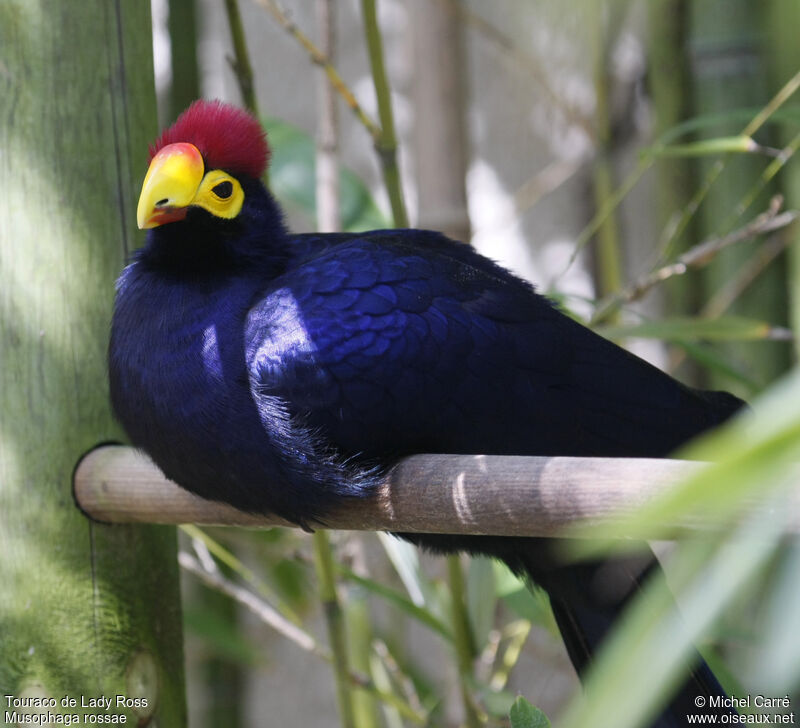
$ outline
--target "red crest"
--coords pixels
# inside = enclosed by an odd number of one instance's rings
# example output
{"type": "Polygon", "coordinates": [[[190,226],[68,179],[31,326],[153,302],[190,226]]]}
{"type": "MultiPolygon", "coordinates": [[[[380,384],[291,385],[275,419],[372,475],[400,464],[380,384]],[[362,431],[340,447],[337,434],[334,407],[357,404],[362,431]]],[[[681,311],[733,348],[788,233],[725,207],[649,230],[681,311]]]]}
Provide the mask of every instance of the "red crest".
{"type": "Polygon", "coordinates": [[[178,118],[172,126],[166,129],[149,149],[149,161],[162,148],[172,143],[185,142],[193,144],[201,152],[207,169],[223,169],[235,175],[244,175],[254,178],[261,178],[267,165],[270,152],[264,131],[259,122],[249,113],[232,105],[216,100],[211,101],[199,100],[192,103],[178,118]]]}

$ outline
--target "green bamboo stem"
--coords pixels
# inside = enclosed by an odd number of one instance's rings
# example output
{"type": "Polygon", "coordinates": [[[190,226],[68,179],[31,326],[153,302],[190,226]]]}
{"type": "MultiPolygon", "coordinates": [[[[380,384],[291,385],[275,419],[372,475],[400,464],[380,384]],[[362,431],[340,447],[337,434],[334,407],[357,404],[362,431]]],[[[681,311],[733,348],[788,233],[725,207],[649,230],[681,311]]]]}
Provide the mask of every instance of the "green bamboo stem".
{"type": "MultiPolygon", "coordinates": [[[[601,298],[620,290],[623,284],[623,278],[621,258],[621,245],[617,220],[615,215],[610,214],[597,229],[596,259],[597,265],[597,291],[601,298]]],[[[593,193],[596,206],[600,210],[607,205],[613,194],[613,172],[611,160],[602,153],[601,157],[596,160],[593,171],[593,193]]]]}
{"type": "MultiPolygon", "coordinates": [[[[374,653],[370,655],[370,670],[373,675],[377,686],[386,691],[392,691],[392,684],[390,680],[388,671],[378,655],[374,653]]],[[[386,728],[403,728],[402,718],[397,710],[390,706],[383,706],[383,714],[386,728]]]]}
{"type": "MultiPolygon", "coordinates": [[[[265,624],[306,652],[315,656],[332,665],[334,658],[330,651],[317,643],[314,637],[290,621],[283,618],[275,608],[261,596],[222,575],[221,571],[206,571],[196,558],[185,552],[179,552],[179,564],[183,569],[197,577],[208,587],[224,594],[248,609],[265,624]]],[[[385,689],[356,672],[352,670],[347,677],[352,687],[365,692],[394,709],[405,718],[419,725],[426,724],[426,717],[415,700],[413,706],[390,690],[385,689]]]]}
{"type": "MultiPolygon", "coordinates": [[[[595,17],[595,26],[599,29],[595,39],[597,44],[594,60],[594,84],[596,104],[595,115],[597,155],[593,171],[593,193],[596,209],[606,209],[613,196],[614,185],[613,176],[613,165],[610,157],[611,137],[610,104],[610,81],[607,67],[608,55],[608,24],[603,21],[602,15],[608,8],[602,3],[591,3],[595,17]]],[[[621,289],[623,283],[622,262],[622,249],[616,216],[612,210],[602,221],[597,228],[596,263],[597,288],[601,298],[621,289]]]]}
{"type": "Polygon", "coordinates": [[[199,97],[200,91],[197,57],[197,24],[195,0],[169,0],[169,12],[168,25],[170,38],[172,75],[170,87],[168,115],[170,120],[174,119],[193,101],[199,97]]]}
{"type": "MultiPolygon", "coordinates": [[[[315,71],[317,86],[316,202],[317,220],[317,229],[323,232],[339,232],[341,228],[338,147],[339,132],[335,89],[322,68],[315,71]]],[[[342,606],[344,622],[340,625],[346,637],[341,637],[345,652],[342,656],[335,653],[334,669],[338,673],[343,665],[350,664],[361,673],[369,674],[372,633],[365,592],[360,587],[355,586],[348,590],[342,606]]],[[[315,11],[319,46],[326,57],[333,62],[336,52],[335,14],[336,6],[334,0],[316,0],[315,11]]],[[[353,691],[350,697],[353,714],[353,723],[361,728],[378,728],[377,705],[372,694],[365,691],[353,691]]]]}
{"type": "Polygon", "coordinates": [[[454,554],[447,557],[448,577],[451,595],[451,611],[453,635],[459,674],[459,682],[465,714],[467,728],[480,728],[481,721],[472,698],[469,686],[469,678],[473,673],[473,663],[476,652],[465,601],[465,587],[461,563],[459,556],[454,554]]]}
{"type": "MultiPolygon", "coordinates": [[[[774,85],[784,82],[784,79],[794,73],[793,80],[800,80],[800,74],[795,73],[800,64],[800,47],[797,42],[795,29],[800,21],[800,5],[794,0],[771,0],[768,4],[767,27],[768,36],[771,40],[767,48],[771,79],[774,85]]],[[[800,230],[796,227],[793,231],[784,233],[791,242],[787,248],[787,267],[789,306],[789,319],[796,336],[794,356],[796,362],[800,356],[800,248],[797,244],[800,240],[800,230]]],[[[800,168],[795,164],[783,171],[782,188],[790,208],[800,206],[800,168]]],[[[788,132],[781,132],[781,139],[785,140],[788,136],[788,132]]]]}
{"type": "MultiPolygon", "coordinates": [[[[692,6],[693,45],[698,51],[695,103],[697,112],[707,114],[760,102],[765,105],[743,131],[743,136],[752,136],[789,97],[798,86],[792,80],[768,102],[762,81],[765,57],[758,29],[761,12],[746,0],[710,0],[692,6]],[[714,51],[724,47],[727,63],[740,62],[745,72],[730,74],[723,71],[719,63],[708,62],[706,50],[714,51]]],[[[726,233],[739,220],[742,210],[754,202],[752,181],[762,172],[762,160],[748,155],[738,155],[725,159],[725,174],[706,196],[698,222],[702,227],[704,235],[726,233]]],[[[758,317],[779,325],[785,321],[788,306],[783,261],[777,260],[746,288],[731,307],[731,313],[758,317]]],[[[752,379],[766,383],[773,380],[786,369],[790,352],[789,345],[752,346],[730,343],[715,345],[721,355],[734,360],[746,361],[752,379]]],[[[736,277],[749,256],[746,250],[733,248],[717,258],[703,275],[707,298],[736,277]]],[[[728,379],[709,370],[709,386],[730,386],[728,379]]],[[[766,205],[765,197],[775,191],[766,189],[760,179],[755,185],[762,190],[756,205],[766,205]]],[[[728,135],[731,131],[729,124],[709,131],[719,136],[728,135]]],[[[714,164],[711,173],[719,177],[719,164],[714,164]]]]}
{"type": "MultiPolygon", "coordinates": [[[[377,688],[380,684],[379,677],[372,672],[372,648],[373,632],[367,592],[361,586],[353,585],[347,591],[347,596],[343,605],[345,614],[350,659],[354,670],[361,674],[370,674],[377,688]]],[[[361,728],[379,728],[380,724],[377,703],[373,694],[363,691],[356,691],[353,696],[356,724],[361,728]]]]}
{"type": "Polygon", "coordinates": [[[260,116],[255,92],[252,67],[250,61],[244,29],[238,4],[238,0],[225,0],[225,7],[231,34],[234,53],[234,58],[232,65],[240,90],[245,107],[253,113],[256,117],[260,116]]]}
{"type": "MultiPolygon", "coordinates": [[[[655,138],[659,139],[671,129],[686,121],[692,115],[691,100],[692,81],[687,53],[689,0],[652,0],[647,6],[648,19],[650,83],[655,113],[655,138]]],[[[677,221],[679,212],[689,204],[697,176],[696,161],[691,158],[660,158],[656,166],[656,220],[658,229],[664,231],[660,237],[668,238],[671,226],[677,221]]],[[[670,313],[689,315],[699,308],[699,288],[694,280],[680,277],[664,286],[670,313]]],[[[690,221],[680,237],[675,239],[672,249],[678,254],[684,253],[698,236],[690,221]]],[[[689,373],[690,380],[697,380],[699,375],[696,370],[689,373]]]]}
{"type": "Polygon", "coordinates": [[[383,56],[382,38],[378,27],[375,0],[362,0],[362,8],[364,28],[378,108],[381,131],[380,138],[375,142],[381,164],[385,183],[391,206],[395,227],[408,227],[408,221],[397,162],[397,142],[395,132],[390,89],[387,78],[383,56]]]}
{"type": "Polygon", "coordinates": [[[379,75],[375,82],[381,125],[376,124],[362,108],[349,88],[326,56],[296,25],[276,0],[255,0],[258,4],[265,8],[284,29],[297,40],[306,51],[313,62],[323,68],[333,86],[373,139],[378,155],[392,211],[395,227],[408,227],[408,221],[396,158],[397,143],[395,137],[391,103],[383,62],[382,44],[376,21],[374,2],[370,0],[363,0],[366,34],[374,78],[379,75]]]}
{"type": "Polygon", "coordinates": [[[314,562],[320,589],[320,598],[324,611],[332,654],[338,704],[342,728],[356,728],[354,705],[354,690],[351,682],[344,617],[336,591],[335,568],[328,531],[318,530],[313,535],[314,562]]]}

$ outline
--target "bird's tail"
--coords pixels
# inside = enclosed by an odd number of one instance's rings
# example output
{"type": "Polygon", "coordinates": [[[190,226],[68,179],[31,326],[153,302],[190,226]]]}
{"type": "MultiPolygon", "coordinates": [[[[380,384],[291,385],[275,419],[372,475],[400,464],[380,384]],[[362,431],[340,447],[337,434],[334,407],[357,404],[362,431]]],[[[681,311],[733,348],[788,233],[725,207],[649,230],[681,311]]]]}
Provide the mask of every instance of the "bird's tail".
{"type": "MultiPolygon", "coordinates": [[[[618,621],[631,600],[641,591],[643,584],[661,570],[655,558],[618,558],[573,564],[542,572],[538,555],[533,563],[528,564],[526,556],[518,554],[515,566],[522,565],[550,595],[551,606],[571,660],[582,678],[604,638],[618,621]]],[[[678,728],[691,724],[688,716],[705,714],[719,716],[721,712],[732,712],[718,699],[728,697],[708,666],[698,654],[686,668],[684,679],[660,715],[650,724],[650,728],[678,728]]]]}

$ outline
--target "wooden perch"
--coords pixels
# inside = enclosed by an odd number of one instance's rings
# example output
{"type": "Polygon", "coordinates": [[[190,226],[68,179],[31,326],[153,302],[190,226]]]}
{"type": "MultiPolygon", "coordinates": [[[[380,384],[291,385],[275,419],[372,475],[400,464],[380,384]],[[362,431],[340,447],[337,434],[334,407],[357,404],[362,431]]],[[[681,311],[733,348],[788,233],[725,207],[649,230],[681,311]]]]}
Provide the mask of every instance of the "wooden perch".
{"type": "MultiPolygon", "coordinates": [[[[353,500],[326,519],[326,527],[341,529],[519,536],[554,536],[568,527],[593,524],[627,515],[663,491],[706,466],[701,463],[674,460],[463,455],[414,455],[401,461],[386,477],[383,486],[373,499],[353,500]]],[[[275,517],[243,513],[229,506],[199,498],[167,480],[145,456],[126,446],[103,446],[89,453],[76,468],[74,487],[78,505],[95,520],[114,523],[142,522],[167,524],[192,523],[261,527],[294,525],[275,517]]],[[[667,527],[696,530],[715,526],[694,519],[690,522],[663,524],[667,527]]]]}

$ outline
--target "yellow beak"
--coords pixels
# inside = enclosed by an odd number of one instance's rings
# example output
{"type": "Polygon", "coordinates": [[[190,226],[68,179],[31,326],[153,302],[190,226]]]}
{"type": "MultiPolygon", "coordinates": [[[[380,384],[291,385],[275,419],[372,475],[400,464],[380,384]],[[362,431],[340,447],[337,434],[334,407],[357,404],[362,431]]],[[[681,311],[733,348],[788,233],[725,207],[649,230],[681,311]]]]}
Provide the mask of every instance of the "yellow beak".
{"type": "Polygon", "coordinates": [[[173,143],[162,148],[152,159],[142,187],[137,208],[137,222],[139,229],[148,229],[185,218],[188,208],[194,199],[204,175],[204,164],[200,152],[194,145],[187,143],[173,143]]]}

